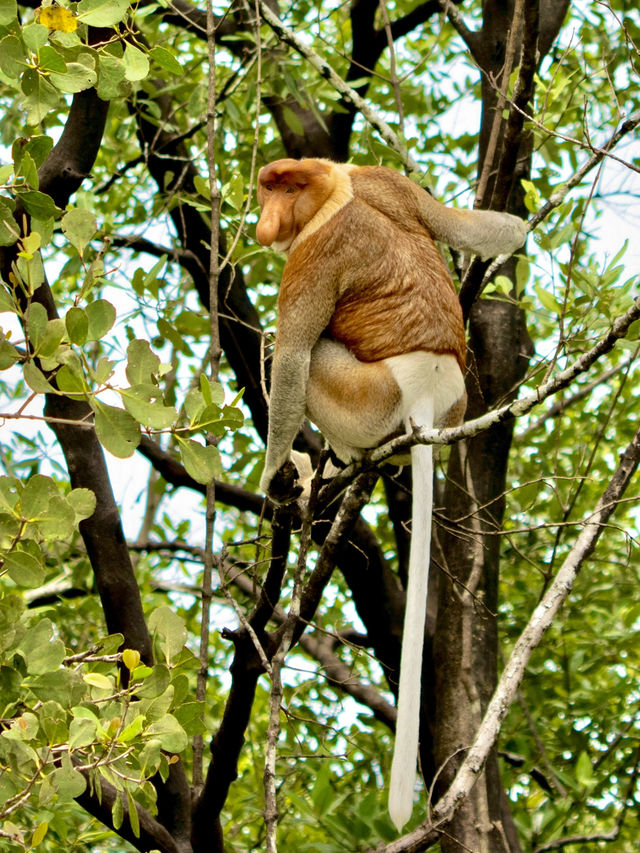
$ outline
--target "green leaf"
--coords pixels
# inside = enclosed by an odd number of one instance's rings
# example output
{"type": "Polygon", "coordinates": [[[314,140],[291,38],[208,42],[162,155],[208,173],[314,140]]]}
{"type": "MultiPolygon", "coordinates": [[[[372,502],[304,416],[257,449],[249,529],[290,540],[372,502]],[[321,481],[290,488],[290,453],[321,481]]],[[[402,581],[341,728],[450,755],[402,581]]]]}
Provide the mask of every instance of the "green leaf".
{"type": "Polygon", "coordinates": [[[4,289],[4,287],[0,286],[0,313],[7,312],[14,313],[18,313],[17,303],[13,294],[4,289]]]}
{"type": "Polygon", "coordinates": [[[134,718],[131,723],[124,728],[118,737],[119,742],[127,743],[140,735],[144,727],[145,721],[145,715],[140,714],[134,718]]]}
{"type": "MultiPolygon", "coordinates": [[[[15,201],[0,196],[0,246],[6,246],[13,245],[17,240],[20,234],[17,224],[13,216],[13,212],[15,209],[15,201]]],[[[2,55],[2,44],[0,41],[0,58],[2,55]]]]}
{"type": "Polygon", "coordinates": [[[166,665],[162,664],[155,664],[150,675],[147,676],[136,689],[136,694],[141,698],[153,698],[159,695],[165,691],[170,682],[170,674],[166,665]]]}
{"type": "Polygon", "coordinates": [[[85,23],[91,26],[98,27],[108,27],[113,26],[125,18],[129,5],[129,0],[81,0],[77,7],[78,17],[85,23]]]}
{"type": "Polygon", "coordinates": [[[0,42],[0,70],[9,77],[14,79],[19,78],[26,68],[26,53],[22,41],[14,35],[7,35],[0,42]]]}
{"type": "Polygon", "coordinates": [[[22,36],[27,49],[33,53],[37,54],[42,47],[46,45],[49,35],[48,28],[36,22],[27,25],[22,28],[22,36]]]}
{"type": "Polygon", "coordinates": [[[96,496],[92,490],[85,488],[74,488],[67,496],[67,500],[69,504],[73,509],[76,516],[76,520],[79,521],[92,516],[95,511],[96,505],[96,496]]]}
{"type": "Polygon", "coordinates": [[[72,766],[71,758],[68,753],[63,753],[61,759],[62,767],[54,771],[50,778],[52,783],[57,791],[59,802],[70,802],[79,796],[85,791],[87,783],[83,775],[72,766]]]}
{"type": "Polygon", "coordinates": [[[286,124],[293,133],[300,135],[304,135],[304,128],[298,115],[289,107],[285,106],[283,109],[283,117],[286,124]]]}
{"type": "Polygon", "coordinates": [[[200,389],[202,393],[205,404],[208,406],[212,404],[221,405],[224,401],[224,390],[220,382],[213,380],[202,373],[199,379],[200,389]]]}
{"type": "Polygon", "coordinates": [[[129,820],[133,834],[136,838],[140,838],[140,832],[139,817],[137,811],[135,802],[128,787],[126,790],[129,814],[129,820]]]}
{"type": "Polygon", "coordinates": [[[24,153],[29,153],[38,168],[43,164],[51,150],[53,145],[53,140],[46,135],[35,135],[30,138],[24,149],[24,153]]]}
{"type": "Polygon", "coordinates": [[[149,701],[141,702],[144,711],[145,717],[149,722],[153,722],[161,718],[170,711],[174,696],[174,687],[170,684],[164,692],[159,696],[149,701]]]}
{"type": "Polygon", "coordinates": [[[212,445],[204,446],[194,440],[186,440],[178,437],[182,461],[189,475],[198,482],[206,485],[223,472],[218,449],[212,445]]]}
{"type": "Polygon", "coordinates": [[[41,563],[33,556],[29,553],[19,550],[14,550],[4,556],[4,567],[13,581],[19,586],[30,588],[36,588],[42,585],[45,575],[44,569],[41,563]]]}
{"type": "Polygon", "coordinates": [[[0,25],[4,26],[11,23],[17,16],[17,4],[16,0],[0,0],[0,25]]]}
{"type": "Polygon", "coordinates": [[[28,123],[32,125],[38,125],[45,119],[50,109],[59,103],[61,96],[59,91],[42,75],[33,69],[29,68],[22,74],[21,87],[25,97],[21,106],[26,110],[28,123]]]}
{"type": "Polygon", "coordinates": [[[23,517],[30,521],[46,511],[52,498],[58,495],[57,489],[52,479],[43,475],[35,474],[29,478],[22,492],[21,499],[21,508],[23,517]]]}
{"type": "Polygon", "coordinates": [[[148,735],[159,740],[163,749],[171,753],[180,753],[187,747],[188,743],[187,735],[176,719],[172,715],[168,714],[149,726],[147,730],[148,735]]]}
{"type": "Polygon", "coordinates": [[[593,783],[593,769],[591,761],[587,753],[583,751],[580,754],[576,763],[575,772],[576,778],[580,785],[588,787],[593,783]]]}
{"type": "Polygon", "coordinates": [[[7,511],[12,512],[17,506],[22,497],[23,487],[21,482],[16,478],[4,476],[0,478],[0,511],[7,511]]]}
{"type": "Polygon", "coordinates": [[[102,298],[88,304],[86,308],[86,313],[89,325],[87,336],[87,340],[101,340],[114,325],[116,317],[116,310],[112,304],[102,298]]]}
{"type": "Polygon", "coordinates": [[[76,528],[76,516],[74,510],[63,497],[57,495],[52,498],[46,511],[37,518],[35,523],[42,538],[48,541],[53,541],[69,539],[76,528]]]}
{"type": "Polygon", "coordinates": [[[89,329],[89,319],[85,311],[78,307],[73,306],[67,312],[65,316],[65,323],[70,342],[81,346],[86,342],[89,329]]]}
{"type": "Polygon", "coordinates": [[[62,319],[54,318],[48,322],[41,340],[38,347],[38,356],[45,358],[53,356],[58,350],[62,341],[66,334],[66,328],[65,323],[62,319]]]}
{"type": "Polygon", "coordinates": [[[61,640],[53,638],[53,625],[49,619],[42,619],[26,632],[20,643],[20,647],[25,657],[29,674],[34,675],[39,675],[49,672],[58,672],[66,653],[65,647],[61,640]]]}
{"type": "Polygon", "coordinates": [[[172,52],[161,46],[156,46],[150,49],[150,54],[151,60],[168,72],[173,75],[180,75],[183,73],[183,69],[179,62],[172,52]]]}
{"type": "Polygon", "coordinates": [[[123,60],[125,67],[125,76],[128,81],[137,81],[145,79],[149,72],[149,59],[146,53],[129,43],[126,44],[123,60]]]}
{"type": "Polygon", "coordinates": [[[97,720],[91,717],[72,719],[69,729],[69,745],[72,749],[82,747],[88,746],[96,740],[97,734],[97,720]]]}
{"type": "Polygon", "coordinates": [[[36,828],[33,833],[31,839],[30,846],[32,850],[39,845],[44,839],[47,833],[49,825],[47,821],[42,821],[36,828]]]}
{"type": "Polygon", "coordinates": [[[67,70],[67,66],[61,54],[50,45],[44,45],[39,52],[38,57],[38,65],[43,69],[52,72],[65,73],[67,70]]]}
{"type": "Polygon", "coordinates": [[[113,680],[103,674],[96,672],[85,673],[83,677],[83,681],[90,686],[103,690],[110,691],[114,689],[113,680]]]}
{"type": "MultiPolygon", "coordinates": [[[[28,185],[35,190],[37,190],[39,185],[39,179],[36,166],[34,160],[28,152],[23,152],[17,174],[23,177],[28,185]]],[[[27,251],[35,251],[31,249],[27,249],[27,251]]]]}
{"type": "Polygon", "coordinates": [[[98,75],[97,92],[100,98],[104,100],[111,100],[127,94],[131,87],[129,82],[125,78],[126,69],[124,63],[121,58],[101,53],[98,57],[98,75]]]}
{"type": "Polygon", "coordinates": [[[560,314],[562,309],[556,299],[539,285],[535,285],[535,291],[543,307],[555,314],[560,314]]]}
{"type": "Polygon", "coordinates": [[[77,62],[71,62],[67,63],[66,72],[62,74],[55,72],[50,73],[49,78],[52,84],[62,92],[73,94],[86,90],[94,86],[97,81],[97,73],[95,69],[95,61],[93,57],[87,54],[80,54],[77,62]]]}
{"type": "Polygon", "coordinates": [[[53,393],[54,389],[40,369],[35,364],[33,361],[26,361],[23,365],[23,373],[25,381],[31,390],[37,393],[53,393]]]}
{"type": "Polygon", "coordinates": [[[145,340],[134,340],[129,345],[127,349],[127,360],[126,375],[130,385],[143,385],[148,383],[153,384],[160,365],[160,359],[151,349],[149,343],[145,340]]]}
{"type": "Polygon", "coordinates": [[[112,808],[112,820],[114,829],[117,831],[122,825],[124,814],[122,795],[118,792],[115,798],[112,808]]]}
{"type": "Polygon", "coordinates": [[[116,362],[102,355],[98,360],[93,373],[96,384],[101,385],[107,382],[109,378],[113,375],[116,362]]]}
{"type": "Polygon", "coordinates": [[[113,407],[96,400],[92,400],[92,404],[95,414],[95,425],[98,438],[101,444],[113,455],[120,458],[127,458],[132,455],[140,442],[140,429],[138,424],[129,413],[121,409],[113,407]]]}
{"type": "Polygon", "coordinates": [[[149,619],[149,630],[160,637],[167,656],[167,660],[170,660],[181,651],[186,641],[187,633],[183,620],[168,606],[161,606],[152,613],[149,619]]]}
{"type": "Polygon", "coordinates": [[[137,422],[143,426],[156,430],[162,430],[170,428],[176,421],[178,416],[175,408],[165,406],[161,399],[151,400],[149,392],[159,394],[158,389],[153,386],[135,386],[119,391],[126,409],[137,422]]]}
{"type": "Polygon", "coordinates": [[[89,388],[77,364],[69,363],[58,370],[56,377],[56,384],[61,392],[74,396],[84,396],[89,388]]]}
{"type": "Polygon", "coordinates": [[[29,215],[38,219],[43,220],[53,217],[55,218],[59,212],[59,208],[55,204],[50,196],[35,190],[27,190],[18,193],[18,197],[29,215]]]}
{"type": "Polygon", "coordinates": [[[68,240],[76,249],[81,256],[89,242],[95,234],[97,229],[97,222],[95,216],[88,211],[78,208],[71,209],[62,217],[61,226],[64,233],[68,240]]]}

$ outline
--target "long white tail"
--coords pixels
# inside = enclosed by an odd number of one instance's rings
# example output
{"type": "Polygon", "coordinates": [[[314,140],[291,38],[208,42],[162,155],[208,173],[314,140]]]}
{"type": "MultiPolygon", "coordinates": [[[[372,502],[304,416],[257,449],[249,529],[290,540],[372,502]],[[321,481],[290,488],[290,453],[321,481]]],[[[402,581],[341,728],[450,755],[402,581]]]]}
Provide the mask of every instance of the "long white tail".
{"type": "MultiPolygon", "coordinates": [[[[389,795],[389,813],[399,832],[409,819],[412,811],[418,749],[422,663],[430,555],[433,494],[433,461],[431,445],[417,445],[411,448],[413,491],[411,541],[401,657],[396,732],[389,795]]],[[[433,401],[431,397],[411,413],[416,424],[427,427],[433,426],[433,401]]]]}

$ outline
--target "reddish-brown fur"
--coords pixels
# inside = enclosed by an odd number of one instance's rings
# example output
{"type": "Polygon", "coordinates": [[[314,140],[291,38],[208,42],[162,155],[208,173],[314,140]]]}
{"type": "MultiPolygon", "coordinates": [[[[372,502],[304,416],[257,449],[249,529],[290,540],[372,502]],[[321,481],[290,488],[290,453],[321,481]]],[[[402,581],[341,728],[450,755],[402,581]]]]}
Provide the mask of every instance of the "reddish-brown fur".
{"type": "MultiPolygon", "coordinates": [[[[325,299],[333,300],[333,312],[325,334],[343,343],[362,361],[370,362],[416,350],[454,354],[463,371],[465,362],[465,340],[461,309],[446,265],[430,234],[409,209],[402,218],[397,215],[395,198],[388,197],[392,217],[380,211],[387,198],[381,197],[376,209],[361,200],[358,193],[361,182],[352,179],[356,195],[354,199],[338,211],[311,236],[291,251],[283,274],[277,310],[281,318],[321,280],[325,299]]],[[[410,208],[411,196],[403,199],[410,208]]]]}

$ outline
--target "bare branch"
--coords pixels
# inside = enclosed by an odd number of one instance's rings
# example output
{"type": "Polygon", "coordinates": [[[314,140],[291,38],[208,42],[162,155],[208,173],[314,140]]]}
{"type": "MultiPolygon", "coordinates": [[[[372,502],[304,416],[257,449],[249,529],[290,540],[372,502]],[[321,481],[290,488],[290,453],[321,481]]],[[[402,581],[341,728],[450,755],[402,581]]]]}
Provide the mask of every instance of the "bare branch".
{"type": "MultiPolygon", "coordinates": [[[[534,392],[516,400],[510,404],[493,410],[458,427],[439,430],[430,430],[417,428],[410,434],[394,439],[371,452],[367,458],[368,465],[380,463],[396,453],[405,452],[413,443],[452,444],[464,438],[470,438],[504,421],[524,415],[545,399],[567,386],[578,376],[586,371],[603,355],[610,351],[618,340],[625,337],[631,325],[640,318],[640,296],[625,313],[614,320],[610,329],[601,338],[593,348],[580,356],[570,366],[539,386],[534,392]]],[[[363,466],[350,465],[339,477],[352,476],[354,472],[363,466]]]]}

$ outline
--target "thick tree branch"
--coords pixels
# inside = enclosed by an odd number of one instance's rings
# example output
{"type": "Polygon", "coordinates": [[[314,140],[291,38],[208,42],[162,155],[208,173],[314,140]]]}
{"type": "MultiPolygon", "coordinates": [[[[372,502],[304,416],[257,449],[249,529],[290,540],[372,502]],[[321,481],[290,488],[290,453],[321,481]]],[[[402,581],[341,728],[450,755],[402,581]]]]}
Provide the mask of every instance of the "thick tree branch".
{"type": "MultiPolygon", "coordinates": [[[[144,661],[151,662],[151,643],[144,618],[139,592],[122,530],[120,516],[112,491],[103,451],[92,425],[92,412],[87,402],[74,400],[57,394],[46,394],[45,414],[59,442],[66,460],[72,487],[88,488],[96,494],[97,505],[94,514],[79,524],[95,576],[108,631],[123,634],[126,646],[139,650],[144,661]]],[[[63,133],[40,170],[40,191],[49,194],[60,208],[64,208],[85,177],[89,174],[99,150],[105,125],[108,106],[92,88],[74,95],[63,133]]],[[[35,292],[33,299],[46,307],[49,319],[58,318],[57,309],[49,286],[46,280],[35,292]]],[[[3,277],[8,281],[16,250],[13,246],[0,252],[0,264],[3,277]]]]}
{"type": "Polygon", "coordinates": [[[264,0],[259,0],[261,13],[264,19],[274,31],[280,40],[292,47],[306,59],[316,70],[322,78],[327,80],[343,97],[353,105],[380,134],[382,138],[401,158],[404,163],[413,171],[420,173],[421,169],[415,161],[409,155],[406,147],[392,129],[369,105],[355,90],[348,86],[329,64],[314,51],[306,45],[304,41],[281,21],[279,17],[275,15],[264,0]]]}
{"type": "MultiPolygon", "coordinates": [[[[188,267],[203,305],[209,306],[209,255],[210,227],[193,205],[181,201],[181,194],[195,195],[195,181],[197,171],[183,141],[178,140],[141,107],[136,111],[139,138],[150,173],[160,190],[176,197],[176,203],[171,205],[170,215],[187,258],[194,257],[198,261],[188,267]]],[[[267,425],[267,410],[260,383],[261,326],[259,316],[248,298],[240,270],[232,269],[228,263],[220,272],[218,294],[220,309],[220,342],[237,379],[238,387],[244,388],[244,399],[251,411],[255,427],[262,437],[266,439],[267,425]]],[[[169,114],[169,101],[165,96],[160,96],[155,100],[164,118],[169,114]]],[[[219,247],[220,256],[225,257],[227,253],[226,243],[222,234],[219,247]]]]}
{"type": "Polygon", "coordinates": [[[101,778],[99,780],[100,792],[91,793],[91,782],[87,773],[82,773],[87,779],[87,787],[84,793],[75,800],[88,812],[142,853],[147,853],[153,850],[158,850],[162,853],[190,853],[190,848],[177,843],[164,826],[155,819],[144,809],[136,804],[136,808],[140,829],[140,836],[136,837],[131,827],[129,816],[129,807],[126,797],[118,792],[112,784],[101,778]],[[123,823],[116,831],[113,826],[112,809],[118,797],[122,797],[123,823]]]}

